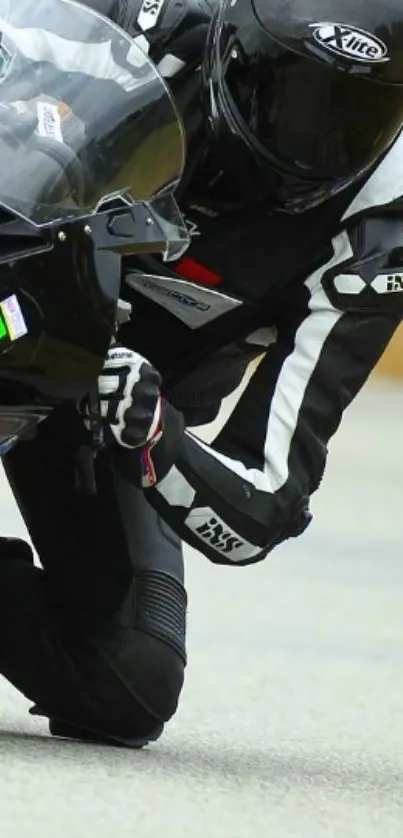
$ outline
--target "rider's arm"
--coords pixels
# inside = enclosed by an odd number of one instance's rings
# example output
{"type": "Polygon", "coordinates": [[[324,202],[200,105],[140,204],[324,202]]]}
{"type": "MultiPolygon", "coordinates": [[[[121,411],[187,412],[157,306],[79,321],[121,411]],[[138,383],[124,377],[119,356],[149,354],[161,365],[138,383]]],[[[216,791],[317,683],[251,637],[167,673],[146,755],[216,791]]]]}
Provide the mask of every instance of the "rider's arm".
{"type": "Polygon", "coordinates": [[[188,430],[174,434],[175,444],[171,447],[169,429],[176,426],[173,408],[167,407],[165,435],[153,452],[157,474],[164,475],[153,489],[146,490],[149,500],[171,527],[187,542],[218,563],[243,564],[263,559],[275,545],[305,528],[308,499],[319,486],[325,468],[328,441],[338,428],[344,410],[359,391],[387,345],[400,321],[403,308],[403,231],[398,219],[366,219],[348,234],[344,231],[333,242],[333,255],[325,265],[310,276],[296,292],[286,319],[278,325],[277,342],[270,347],[212,448],[201,441],[188,430]]]}

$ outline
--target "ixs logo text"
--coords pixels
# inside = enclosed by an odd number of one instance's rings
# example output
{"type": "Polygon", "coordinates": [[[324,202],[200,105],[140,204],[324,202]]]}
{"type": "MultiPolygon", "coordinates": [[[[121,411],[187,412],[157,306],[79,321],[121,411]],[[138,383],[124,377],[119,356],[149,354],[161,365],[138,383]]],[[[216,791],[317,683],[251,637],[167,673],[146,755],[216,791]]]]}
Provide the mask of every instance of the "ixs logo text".
{"type": "Polygon", "coordinates": [[[371,283],[372,288],[379,294],[398,293],[403,291],[403,274],[397,274],[383,274],[377,275],[371,283]]]}
{"type": "Polygon", "coordinates": [[[207,522],[196,528],[196,531],[202,539],[208,542],[209,544],[225,554],[229,553],[241,547],[244,542],[231,531],[224,528],[224,527],[216,518],[212,517],[207,522]]]}
{"type": "Polygon", "coordinates": [[[387,54],[387,48],[383,41],[371,34],[363,30],[346,25],[330,22],[321,22],[323,23],[310,24],[315,41],[325,49],[344,57],[357,61],[373,63],[382,63],[390,60],[387,54]]]}
{"type": "Polygon", "coordinates": [[[400,273],[400,275],[389,275],[387,278],[387,292],[403,292],[403,277],[400,273]]]}
{"type": "Polygon", "coordinates": [[[235,531],[230,527],[209,507],[201,507],[192,509],[186,519],[185,524],[199,539],[221,554],[229,560],[235,563],[251,559],[262,552],[262,548],[252,544],[244,539],[235,531]]]}

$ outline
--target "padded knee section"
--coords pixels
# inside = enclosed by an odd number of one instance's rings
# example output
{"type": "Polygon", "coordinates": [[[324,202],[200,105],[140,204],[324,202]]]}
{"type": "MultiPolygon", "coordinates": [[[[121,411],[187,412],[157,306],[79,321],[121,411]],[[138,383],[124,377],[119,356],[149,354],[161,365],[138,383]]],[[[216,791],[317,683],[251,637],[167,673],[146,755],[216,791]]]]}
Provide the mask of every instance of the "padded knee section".
{"type": "Polygon", "coordinates": [[[136,578],[136,593],[137,597],[136,628],[161,640],[177,652],[185,664],[186,662],[186,620],[187,598],[186,591],[178,580],[162,571],[142,571],[136,578]]]}
{"type": "Polygon", "coordinates": [[[145,571],[136,576],[136,594],[137,606],[135,622],[135,629],[141,636],[141,642],[137,641],[137,652],[139,663],[139,670],[142,674],[141,683],[138,693],[147,709],[162,721],[168,721],[175,713],[183,685],[186,662],[186,620],[187,598],[186,591],[178,580],[161,571],[145,571]]]}

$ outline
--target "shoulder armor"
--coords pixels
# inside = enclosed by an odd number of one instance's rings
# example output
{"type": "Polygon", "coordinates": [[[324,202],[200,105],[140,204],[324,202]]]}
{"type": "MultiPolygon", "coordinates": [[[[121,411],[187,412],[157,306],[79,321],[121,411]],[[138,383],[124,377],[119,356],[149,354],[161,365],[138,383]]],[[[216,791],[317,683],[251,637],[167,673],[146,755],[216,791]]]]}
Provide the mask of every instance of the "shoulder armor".
{"type": "Polygon", "coordinates": [[[351,250],[351,256],[344,262],[326,271],[322,279],[323,288],[332,304],[341,311],[381,312],[403,316],[403,223],[401,215],[386,217],[367,217],[360,220],[348,233],[351,250]]]}

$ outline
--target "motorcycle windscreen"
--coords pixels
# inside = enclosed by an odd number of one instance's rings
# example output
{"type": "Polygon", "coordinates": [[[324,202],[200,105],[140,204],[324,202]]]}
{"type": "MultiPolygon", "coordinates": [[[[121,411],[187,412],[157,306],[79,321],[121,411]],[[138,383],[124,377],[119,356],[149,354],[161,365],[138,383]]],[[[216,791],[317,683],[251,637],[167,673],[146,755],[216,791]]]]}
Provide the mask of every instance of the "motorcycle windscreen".
{"type": "Polygon", "coordinates": [[[93,10],[68,0],[0,0],[0,204],[40,226],[57,220],[84,216],[96,211],[104,200],[117,195],[127,195],[136,200],[150,200],[156,196],[173,190],[181,177],[185,158],[184,135],[181,120],[168,88],[151,60],[120,28],[93,10]]]}

